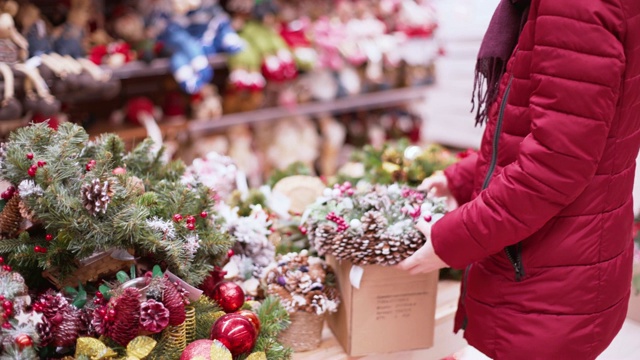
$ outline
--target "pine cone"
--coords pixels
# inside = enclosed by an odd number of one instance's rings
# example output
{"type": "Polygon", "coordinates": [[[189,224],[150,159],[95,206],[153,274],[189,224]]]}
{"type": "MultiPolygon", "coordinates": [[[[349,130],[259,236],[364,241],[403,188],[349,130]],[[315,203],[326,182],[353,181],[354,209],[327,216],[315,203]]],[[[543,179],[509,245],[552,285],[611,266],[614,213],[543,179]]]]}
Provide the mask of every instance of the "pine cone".
{"type": "Polygon", "coordinates": [[[106,305],[96,308],[93,312],[90,329],[99,335],[106,335],[109,331],[113,323],[113,322],[108,319],[106,315],[109,311],[110,307],[106,305]]]}
{"type": "MultiPolygon", "coordinates": [[[[51,320],[57,315],[61,315],[65,311],[69,304],[67,300],[61,294],[57,294],[52,291],[50,291],[42,295],[41,295],[38,301],[42,306],[43,316],[51,320]]],[[[62,319],[59,320],[62,321],[62,319]]]]}
{"type": "Polygon", "coordinates": [[[134,288],[126,288],[122,294],[116,300],[114,308],[115,312],[115,319],[113,325],[108,329],[107,336],[109,337],[119,344],[125,346],[138,335],[138,332],[140,320],[140,307],[141,303],[140,298],[140,294],[138,290],[134,288]]]}
{"type": "Polygon", "coordinates": [[[20,202],[20,197],[16,194],[7,202],[4,208],[0,214],[0,234],[5,238],[12,238],[16,236],[19,229],[22,218],[20,214],[19,204],[20,202]]]}
{"type": "Polygon", "coordinates": [[[99,179],[95,179],[90,182],[92,183],[82,185],[81,192],[84,207],[94,216],[99,213],[105,213],[113,195],[113,190],[109,181],[110,180],[105,180],[102,184],[99,179]]]}
{"type": "Polygon", "coordinates": [[[271,295],[274,295],[280,298],[282,302],[290,302],[294,299],[293,298],[290,292],[288,291],[283,287],[277,284],[270,284],[269,283],[267,292],[271,295]]]}
{"type": "Polygon", "coordinates": [[[32,210],[28,208],[26,204],[22,201],[20,201],[19,204],[19,211],[22,217],[28,220],[32,223],[36,223],[38,221],[35,217],[35,211],[32,210]]]}
{"type": "Polygon", "coordinates": [[[36,325],[36,329],[40,339],[40,346],[48,346],[52,342],[53,338],[53,333],[51,324],[49,320],[45,317],[43,317],[41,322],[36,325]]]}
{"type": "Polygon", "coordinates": [[[164,288],[162,301],[164,305],[169,311],[170,314],[169,319],[169,325],[173,326],[177,326],[181,324],[185,321],[186,317],[185,304],[184,299],[181,293],[177,287],[167,278],[165,278],[164,283],[165,283],[164,288]]]}
{"type": "Polygon", "coordinates": [[[151,333],[157,333],[165,329],[169,323],[169,310],[160,302],[151,299],[142,303],[141,308],[140,324],[142,329],[151,333]]]}
{"type": "Polygon", "coordinates": [[[52,345],[59,347],[70,347],[74,345],[79,335],[82,324],[81,323],[81,311],[71,306],[69,306],[64,313],[62,322],[55,328],[52,345]]]}
{"type": "Polygon", "coordinates": [[[0,168],[1,166],[1,165],[4,161],[6,158],[8,145],[4,142],[3,142],[1,143],[0,144],[0,168]]]}
{"type": "Polygon", "coordinates": [[[80,328],[79,330],[81,335],[91,336],[95,335],[95,331],[93,328],[92,324],[94,309],[85,307],[81,309],[80,316],[80,328]]]}

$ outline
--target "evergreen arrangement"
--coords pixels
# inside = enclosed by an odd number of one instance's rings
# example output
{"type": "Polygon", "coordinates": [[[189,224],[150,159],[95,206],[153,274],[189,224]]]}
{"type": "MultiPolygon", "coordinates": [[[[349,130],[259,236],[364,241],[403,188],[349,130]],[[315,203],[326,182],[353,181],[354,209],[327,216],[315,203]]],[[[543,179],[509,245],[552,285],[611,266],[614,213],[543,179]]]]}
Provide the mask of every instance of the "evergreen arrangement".
{"type": "Polygon", "coordinates": [[[162,151],[153,152],[153,143],[149,140],[143,142],[131,152],[126,152],[124,144],[116,135],[103,135],[92,142],[82,127],[68,123],[61,125],[56,132],[43,123],[19,129],[12,134],[0,153],[0,179],[10,182],[13,193],[0,216],[0,232],[4,238],[0,245],[0,251],[16,269],[28,273],[38,270],[55,271],[58,277],[64,279],[81,265],[80,261],[101,252],[118,250],[127,260],[127,251],[136,257],[158,259],[165,267],[191,284],[200,284],[212,269],[214,264],[224,258],[232,240],[217,229],[209,219],[214,203],[207,187],[185,185],[180,180],[185,168],[184,164],[178,161],[165,164],[162,160],[162,151]]]}

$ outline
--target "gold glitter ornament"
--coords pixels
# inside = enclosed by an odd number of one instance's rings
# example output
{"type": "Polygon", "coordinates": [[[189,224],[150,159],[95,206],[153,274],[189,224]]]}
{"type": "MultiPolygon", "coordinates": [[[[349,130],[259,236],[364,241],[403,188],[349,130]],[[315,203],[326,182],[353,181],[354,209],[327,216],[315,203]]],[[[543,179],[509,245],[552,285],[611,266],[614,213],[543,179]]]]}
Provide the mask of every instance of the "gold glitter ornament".
{"type": "Polygon", "coordinates": [[[97,360],[106,359],[113,357],[117,355],[112,349],[108,347],[101,341],[97,339],[89,337],[81,337],[77,339],[75,357],[86,356],[93,360],[97,360]]]}

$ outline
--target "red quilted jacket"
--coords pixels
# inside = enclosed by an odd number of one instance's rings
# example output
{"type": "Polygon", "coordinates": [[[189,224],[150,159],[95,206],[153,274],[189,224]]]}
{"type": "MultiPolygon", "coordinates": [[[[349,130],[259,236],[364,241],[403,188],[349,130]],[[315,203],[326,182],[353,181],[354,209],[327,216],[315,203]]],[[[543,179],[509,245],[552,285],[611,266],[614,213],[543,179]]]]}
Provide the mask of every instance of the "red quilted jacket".
{"type": "Polygon", "coordinates": [[[455,331],[465,327],[465,337],[469,343],[494,359],[593,359],[607,347],[623,324],[630,294],[632,266],[632,191],[636,158],[640,142],[640,0],[533,0],[529,16],[501,83],[498,98],[489,110],[489,118],[478,155],[465,159],[445,172],[451,190],[461,206],[437,222],[432,229],[432,240],[436,253],[453,268],[466,268],[455,331]]]}

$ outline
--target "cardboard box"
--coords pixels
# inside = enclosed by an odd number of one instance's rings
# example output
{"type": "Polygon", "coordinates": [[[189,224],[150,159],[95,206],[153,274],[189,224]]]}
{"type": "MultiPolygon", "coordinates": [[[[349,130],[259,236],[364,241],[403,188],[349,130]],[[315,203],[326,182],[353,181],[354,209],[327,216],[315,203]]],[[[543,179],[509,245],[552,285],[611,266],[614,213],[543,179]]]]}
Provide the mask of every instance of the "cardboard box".
{"type": "MultiPolygon", "coordinates": [[[[631,294],[627,316],[631,319],[640,322],[640,294],[638,294],[636,286],[632,285],[631,294]]],[[[634,277],[640,276],[640,264],[636,264],[634,267],[634,277]]]]}
{"type": "Polygon", "coordinates": [[[403,271],[391,267],[375,266],[365,266],[359,289],[354,288],[350,281],[351,263],[346,261],[337,262],[332,256],[328,256],[327,261],[335,269],[341,294],[341,302],[338,312],[329,316],[328,325],[347,354],[351,356],[362,356],[370,354],[395,352],[433,347],[434,335],[438,272],[413,276],[403,271]]]}

